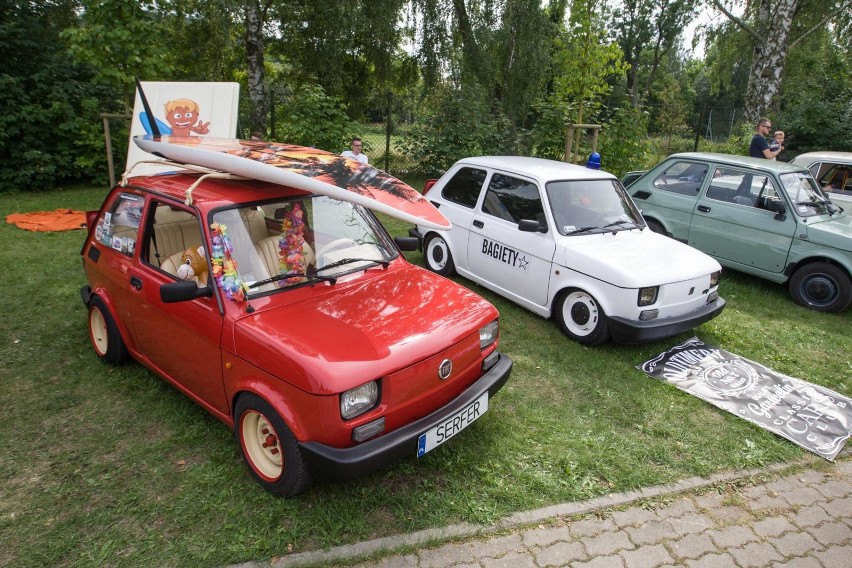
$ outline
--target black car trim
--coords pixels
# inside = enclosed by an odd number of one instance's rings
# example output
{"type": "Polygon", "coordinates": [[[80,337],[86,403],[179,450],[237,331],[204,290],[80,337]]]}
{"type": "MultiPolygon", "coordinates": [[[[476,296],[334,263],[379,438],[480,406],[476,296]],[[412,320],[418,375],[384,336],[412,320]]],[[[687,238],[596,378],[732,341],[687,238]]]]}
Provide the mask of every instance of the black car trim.
{"type": "Polygon", "coordinates": [[[299,443],[312,472],[321,477],[339,480],[353,479],[407,457],[414,458],[417,454],[419,436],[477,399],[485,392],[489,392],[489,401],[498,392],[509,378],[513,364],[509,357],[501,353],[498,363],[457,397],[445,406],[418,420],[379,437],[349,448],[336,448],[315,442],[299,443]]]}

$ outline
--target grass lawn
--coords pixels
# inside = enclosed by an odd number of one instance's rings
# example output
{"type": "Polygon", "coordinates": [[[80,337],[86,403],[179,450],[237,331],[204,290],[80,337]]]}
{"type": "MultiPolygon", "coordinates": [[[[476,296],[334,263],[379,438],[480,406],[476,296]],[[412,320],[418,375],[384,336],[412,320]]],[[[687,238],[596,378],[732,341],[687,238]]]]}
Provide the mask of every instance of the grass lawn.
{"type": "MultiPolygon", "coordinates": [[[[814,313],[792,304],[784,287],[728,270],[720,287],[729,304],[723,315],[688,334],[646,345],[585,348],[562,337],[554,322],[542,319],[466,281],[501,310],[501,346],[516,362],[511,379],[490,404],[489,412],[465,432],[420,460],[412,458],[359,480],[338,484],[320,483],[296,499],[278,499],[263,491],[247,474],[229,429],[135,362],[118,368],[101,364],[91,350],[79,289],[85,282],[79,255],[84,232],[30,233],[4,223],[0,227],[3,303],[0,319],[0,409],[0,565],[23,567],[64,566],[211,566],[255,560],[461,522],[488,523],[512,512],[730,470],[797,461],[810,454],[793,444],[641,373],[635,366],[692,335],[782,372],[852,395],[852,309],[840,315],[814,313]]],[[[83,187],[38,194],[0,195],[2,215],[67,207],[82,210],[98,207],[106,189],[83,187]]],[[[409,225],[387,221],[393,235],[405,235],[409,225]]],[[[408,254],[410,261],[423,265],[419,254],[408,254]]]]}

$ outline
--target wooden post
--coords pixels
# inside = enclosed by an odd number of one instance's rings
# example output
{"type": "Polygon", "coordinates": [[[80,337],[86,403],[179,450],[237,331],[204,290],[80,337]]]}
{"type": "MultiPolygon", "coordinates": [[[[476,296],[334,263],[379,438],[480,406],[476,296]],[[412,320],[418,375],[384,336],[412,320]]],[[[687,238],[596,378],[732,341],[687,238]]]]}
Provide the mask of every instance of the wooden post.
{"type": "Polygon", "coordinates": [[[578,163],[580,157],[580,146],[579,141],[575,150],[576,155],[572,155],[572,146],[575,130],[580,129],[583,131],[592,130],[591,143],[592,148],[590,152],[597,152],[598,133],[603,126],[595,124],[580,124],[570,123],[566,125],[565,151],[564,160],[569,163],[578,163]]]}
{"type": "Polygon", "coordinates": [[[115,177],[113,157],[109,120],[118,118],[125,119],[132,119],[132,114],[119,114],[101,113],[103,124],[105,139],[110,187],[111,189],[115,184],[115,177]]]}

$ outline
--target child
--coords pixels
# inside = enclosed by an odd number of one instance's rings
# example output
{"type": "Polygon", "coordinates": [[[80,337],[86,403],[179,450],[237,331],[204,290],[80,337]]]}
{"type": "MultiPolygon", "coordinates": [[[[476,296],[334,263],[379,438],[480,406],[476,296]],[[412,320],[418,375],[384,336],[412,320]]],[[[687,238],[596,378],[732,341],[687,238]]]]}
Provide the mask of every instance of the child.
{"type": "MultiPolygon", "coordinates": [[[[785,138],[785,133],[782,131],[776,131],[772,139],[769,144],[769,148],[771,152],[781,151],[785,149],[783,145],[785,138]]],[[[772,157],[771,160],[776,160],[776,157],[772,157]]]]}

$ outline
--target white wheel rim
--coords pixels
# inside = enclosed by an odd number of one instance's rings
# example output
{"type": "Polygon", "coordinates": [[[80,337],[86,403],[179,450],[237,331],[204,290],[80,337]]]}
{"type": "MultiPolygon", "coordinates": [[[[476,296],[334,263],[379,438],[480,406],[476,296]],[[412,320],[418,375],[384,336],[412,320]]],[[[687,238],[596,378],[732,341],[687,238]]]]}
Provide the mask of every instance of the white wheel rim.
{"type": "Polygon", "coordinates": [[[283,453],[277,433],[265,416],[254,410],[248,410],[242,415],[240,432],[244,451],[256,472],[267,481],[274,481],[280,478],[283,472],[283,453]]]}
{"type": "Polygon", "coordinates": [[[444,240],[439,237],[431,239],[427,248],[427,261],[432,268],[437,271],[443,270],[446,266],[448,261],[449,255],[448,247],[444,240]],[[440,257],[437,261],[435,257],[436,252],[440,257]]]}
{"type": "Polygon", "coordinates": [[[563,320],[568,330],[575,335],[579,337],[583,337],[588,335],[593,332],[597,325],[600,315],[598,305],[592,297],[583,292],[575,291],[568,295],[563,305],[563,320]]]}
{"type": "Polygon", "coordinates": [[[100,309],[95,308],[90,309],[89,320],[90,334],[93,346],[99,356],[105,356],[108,350],[108,334],[106,320],[100,309]]]}

